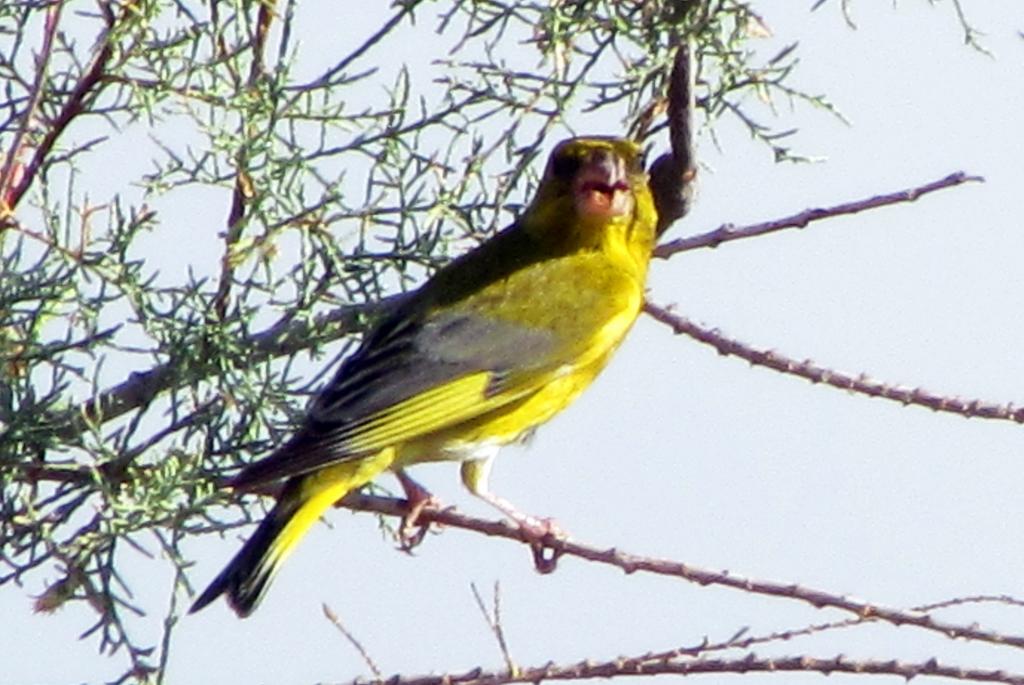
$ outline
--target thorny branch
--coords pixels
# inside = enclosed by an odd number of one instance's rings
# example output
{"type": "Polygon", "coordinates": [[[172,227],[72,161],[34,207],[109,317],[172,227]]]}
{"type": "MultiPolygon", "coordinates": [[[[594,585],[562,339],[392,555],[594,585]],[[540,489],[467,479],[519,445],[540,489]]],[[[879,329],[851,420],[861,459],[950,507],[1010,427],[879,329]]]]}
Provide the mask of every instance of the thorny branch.
{"type": "Polygon", "coordinates": [[[856,376],[819,365],[810,360],[798,361],[772,350],[759,349],[724,335],[716,329],[701,326],[649,301],[644,303],[644,311],[658,321],[668,326],[678,335],[684,335],[712,347],[723,356],[736,356],[753,364],[806,379],[814,383],[821,383],[844,390],[898,402],[905,405],[918,405],[940,412],[954,413],[967,417],[1007,420],[1024,424],[1024,407],[1017,407],[1012,404],[998,404],[977,399],[967,400],[959,397],[938,395],[923,389],[890,384],[870,377],[863,373],[856,376]]]}
{"type": "Polygon", "coordinates": [[[478,668],[464,673],[421,676],[395,676],[382,680],[354,680],[350,685],[365,685],[372,682],[376,685],[502,685],[510,683],[538,683],[552,681],[573,681],[632,676],[773,673],[819,673],[825,675],[844,673],[852,675],[894,675],[909,680],[918,676],[939,677],[957,680],[1004,683],[1011,685],[1024,685],[1024,674],[995,669],[975,669],[943,664],[936,659],[920,662],[890,660],[854,659],[841,655],[828,658],[797,656],[766,658],[751,653],[737,658],[705,658],[674,660],[650,660],[644,657],[621,657],[605,662],[584,661],[564,666],[549,663],[541,667],[518,668],[513,671],[487,671],[478,668]]]}
{"type": "MultiPolygon", "coordinates": [[[[677,578],[704,586],[715,585],[737,589],[748,593],[779,597],[801,601],[820,609],[831,608],[850,613],[864,620],[876,620],[896,626],[912,626],[941,634],[949,638],[983,642],[1024,649],[1024,635],[1012,635],[982,628],[976,624],[958,624],[937,619],[931,613],[884,606],[847,596],[786,582],[753,579],[724,570],[713,570],[682,562],[630,554],[615,548],[603,549],[550,535],[542,541],[544,557],[551,560],[544,566],[543,572],[553,570],[561,556],[574,557],[618,568],[629,575],[639,572],[677,578]]],[[[524,531],[504,521],[485,520],[464,514],[451,507],[441,510],[428,507],[419,514],[418,521],[471,531],[492,537],[499,537],[536,545],[524,531]]],[[[353,493],[339,502],[338,506],[403,518],[408,513],[406,500],[353,493]]],[[[534,548],[534,559],[539,556],[534,548]]]]}
{"type": "Polygon", "coordinates": [[[822,208],[807,209],[793,215],[770,221],[738,227],[732,224],[725,224],[712,231],[663,243],[655,249],[654,256],[665,260],[677,253],[698,248],[715,248],[724,243],[736,240],[756,237],[789,228],[805,228],[813,222],[845,215],[854,214],[891,205],[916,201],[920,197],[937,191],[972,182],[985,182],[982,177],[957,171],[935,181],[903,190],[878,195],[822,208]]]}
{"type": "MultiPolygon", "coordinates": [[[[938,395],[922,389],[891,384],[862,374],[854,375],[816,364],[810,360],[798,361],[772,350],[759,349],[725,335],[716,329],[701,326],[649,301],[644,304],[645,312],[680,335],[685,335],[713,347],[723,356],[733,355],[746,360],[753,365],[762,366],[848,391],[891,400],[907,405],[921,405],[937,411],[956,413],[962,416],[1006,420],[1024,424],[1024,408],[977,399],[967,400],[958,397],[938,395]]],[[[789,228],[804,228],[816,221],[913,201],[925,195],[967,183],[985,181],[982,177],[958,171],[931,182],[910,188],[826,207],[809,209],[787,217],[739,227],[727,223],[712,231],[663,243],[655,249],[655,256],[665,259],[684,251],[700,248],[715,248],[725,242],[759,236],[789,228]]]]}

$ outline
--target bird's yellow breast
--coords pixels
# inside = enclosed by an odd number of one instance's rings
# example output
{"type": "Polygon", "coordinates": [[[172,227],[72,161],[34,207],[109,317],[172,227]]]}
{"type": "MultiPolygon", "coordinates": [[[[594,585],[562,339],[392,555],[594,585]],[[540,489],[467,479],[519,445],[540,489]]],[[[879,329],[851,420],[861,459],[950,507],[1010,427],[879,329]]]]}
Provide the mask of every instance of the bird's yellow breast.
{"type": "Polygon", "coordinates": [[[466,422],[414,440],[401,447],[397,465],[402,466],[421,461],[474,459],[493,453],[496,447],[513,442],[566,408],[592,383],[635,322],[642,306],[644,267],[625,269],[606,253],[589,252],[522,271],[509,281],[494,285],[478,296],[490,314],[505,316],[519,324],[549,329],[562,340],[564,361],[553,373],[537,380],[536,389],[519,400],[506,404],[466,422]],[[528,289],[534,297],[542,293],[551,306],[520,308],[519,304],[530,299],[519,289],[528,289]]]}

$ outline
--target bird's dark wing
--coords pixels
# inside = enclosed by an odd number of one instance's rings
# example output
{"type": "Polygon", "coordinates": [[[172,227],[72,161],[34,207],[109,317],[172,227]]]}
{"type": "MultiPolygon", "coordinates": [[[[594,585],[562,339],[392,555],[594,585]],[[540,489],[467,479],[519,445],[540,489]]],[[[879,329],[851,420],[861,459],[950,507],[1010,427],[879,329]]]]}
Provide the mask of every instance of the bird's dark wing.
{"type": "Polygon", "coordinates": [[[232,481],[235,487],[245,487],[305,473],[339,461],[360,456],[461,423],[532,394],[542,387],[555,370],[550,361],[558,340],[550,330],[529,327],[485,316],[471,309],[446,309],[426,317],[385,321],[342,366],[314,402],[304,425],[290,440],[266,458],[247,467],[232,481]]]}

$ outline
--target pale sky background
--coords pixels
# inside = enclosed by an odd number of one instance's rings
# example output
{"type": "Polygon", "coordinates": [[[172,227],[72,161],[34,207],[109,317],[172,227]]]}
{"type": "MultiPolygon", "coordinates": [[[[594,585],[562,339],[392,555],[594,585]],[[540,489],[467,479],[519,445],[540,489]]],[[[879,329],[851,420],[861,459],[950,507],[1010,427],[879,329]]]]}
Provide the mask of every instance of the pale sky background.
{"type": "MultiPolygon", "coordinates": [[[[650,298],[758,347],[938,393],[1003,402],[1024,402],[1024,330],[1022,114],[1024,110],[1024,15],[1013,2],[963,2],[995,60],[966,48],[951,2],[853,2],[859,31],[847,29],[835,0],[811,15],[808,1],[776,0],[756,3],[775,35],[763,42],[768,54],[797,39],[802,60],[794,82],[810,92],[826,92],[853,124],[849,128],[818,112],[785,113],[779,124],[800,126],[796,149],[828,160],[814,165],[778,165],[732,123],[720,128],[721,151],[703,136],[700,203],[669,237],[705,232],[725,222],[744,224],[917,185],[962,169],[988,180],[902,205],[654,263],[650,298]]],[[[1024,594],[1024,426],[960,417],[853,395],[749,366],[642,318],[609,369],[575,406],[541,430],[530,446],[505,450],[494,471],[492,488],[527,511],[552,517],[581,542],[813,587],[904,607],[972,594],[1024,594]]],[[[502,667],[501,656],[473,601],[471,582],[488,594],[494,581],[501,582],[505,632],[514,659],[522,666],[610,658],[728,638],[744,626],[753,634],[845,617],[793,602],[621,572],[566,557],[552,575],[535,574],[527,548],[454,530],[430,537],[411,557],[397,552],[370,515],[333,511],[289,559],[260,610],[242,622],[221,602],[182,621],[175,634],[167,683],[336,683],[369,674],[361,659],[320,612],[322,602],[332,607],[388,676],[502,667]]],[[[0,683],[99,682],[122,671],[122,661],[96,655],[96,639],[76,640],[92,616],[75,606],[50,617],[32,614],[32,587],[0,593],[0,683]]],[[[1024,672],[1024,652],[954,642],[907,628],[871,626],[763,649],[760,653],[940,660],[1024,672]]],[[[322,3],[303,36],[307,52],[330,64],[363,40],[348,3],[322,3]]],[[[452,463],[419,468],[414,474],[443,500],[485,517],[492,512],[463,491],[452,463]]],[[[238,549],[238,539],[209,537],[190,545],[198,561],[191,580],[202,587],[238,549]]],[[[168,600],[168,565],[139,562],[140,604],[159,615],[168,600]]],[[[971,607],[942,616],[1024,635],[1024,611],[971,607]]],[[[213,236],[227,206],[219,200],[213,215],[193,217],[196,232],[213,236]]],[[[617,120],[593,118],[573,123],[583,133],[617,134],[617,120]]],[[[430,22],[421,23],[416,39],[428,40],[430,22]]],[[[167,257],[188,263],[188,252],[167,257]]]]}

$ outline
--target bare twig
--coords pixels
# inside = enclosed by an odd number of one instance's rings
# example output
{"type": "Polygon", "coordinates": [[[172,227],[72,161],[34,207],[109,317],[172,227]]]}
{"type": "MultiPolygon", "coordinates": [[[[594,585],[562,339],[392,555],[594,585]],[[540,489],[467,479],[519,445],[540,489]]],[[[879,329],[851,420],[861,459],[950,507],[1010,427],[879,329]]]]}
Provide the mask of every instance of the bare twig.
{"type": "MultiPolygon", "coordinates": [[[[844,20],[846,23],[848,28],[852,30],[857,30],[857,25],[853,19],[850,4],[850,0],[841,0],[840,5],[844,20]]],[[[816,0],[811,9],[812,12],[817,10],[829,0],[816,0]]]]}
{"type": "Polygon", "coordinates": [[[953,0],[952,3],[956,13],[964,35],[964,44],[989,57],[994,56],[980,41],[981,32],[974,28],[969,21],[963,8],[961,0],[953,0]]]}
{"type": "Polygon", "coordinates": [[[505,636],[501,618],[500,585],[496,580],[493,591],[493,615],[487,608],[475,584],[471,582],[471,588],[476,604],[498,644],[507,668],[509,672],[517,672],[518,668],[512,659],[505,636]]]}
{"type": "Polygon", "coordinates": [[[407,17],[413,16],[416,8],[423,0],[411,0],[400,4],[400,9],[375,32],[368,37],[365,41],[336,64],[312,81],[295,88],[297,92],[293,99],[297,99],[305,92],[328,85],[354,62],[368,52],[368,50],[378,44],[407,17]]]}
{"type": "Polygon", "coordinates": [[[322,606],[322,610],[325,616],[356,650],[367,665],[371,672],[378,681],[383,678],[382,673],[375,662],[361,643],[343,624],[333,610],[325,603],[322,606]]]}
{"type": "MultiPolygon", "coordinates": [[[[650,653],[644,656],[651,660],[663,660],[706,655],[713,651],[719,651],[741,649],[747,650],[756,645],[763,645],[783,641],[790,641],[801,637],[850,628],[878,621],[872,617],[857,617],[808,625],[756,635],[748,635],[745,628],[727,640],[711,643],[706,637],[700,644],[650,653]]],[[[1005,595],[978,595],[949,599],[929,604],[912,607],[911,612],[928,612],[967,604],[992,603],[1019,607],[1023,605],[1021,600],[1005,595]]]]}
{"type": "Polygon", "coordinates": [[[698,248],[717,247],[723,243],[735,240],[754,237],[789,228],[804,228],[813,222],[842,215],[853,214],[890,205],[914,201],[926,194],[970,182],[984,182],[983,177],[958,171],[932,182],[900,191],[878,195],[823,208],[813,208],[776,220],[743,226],[725,224],[712,231],[663,243],[655,249],[654,256],[666,259],[677,253],[698,248]]]}
{"type": "Polygon", "coordinates": [[[952,598],[917,607],[918,610],[925,611],[931,611],[937,609],[941,609],[970,604],[1000,604],[1009,606],[1024,607],[1024,599],[1019,598],[1009,595],[976,595],[952,598]]]}
{"type": "MultiPolygon", "coordinates": [[[[832,608],[898,626],[913,626],[949,637],[1009,646],[1024,649],[1024,635],[1012,635],[982,628],[975,624],[961,624],[938,620],[929,613],[883,606],[851,597],[785,582],[752,579],[723,570],[712,570],[677,561],[632,555],[614,548],[602,549],[549,535],[542,543],[558,557],[567,555],[618,568],[628,574],[641,572],[677,578],[704,586],[713,585],[728,587],[751,593],[797,600],[819,608],[832,608]]],[[[451,507],[442,510],[426,508],[419,514],[422,523],[438,523],[448,527],[469,530],[489,536],[516,540],[528,545],[537,543],[522,530],[503,521],[491,521],[469,516],[451,507]]],[[[353,509],[400,517],[406,515],[406,500],[353,493],[344,498],[338,505],[353,509]]]]}
{"type": "Polygon", "coordinates": [[[678,335],[686,335],[713,348],[723,356],[736,356],[752,364],[807,379],[813,383],[823,383],[843,390],[895,401],[905,405],[918,405],[937,411],[953,413],[968,417],[1007,420],[1024,424],[1024,407],[1017,407],[1012,404],[1001,404],[974,399],[970,400],[935,394],[923,389],[890,384],[870,377],[863,373],[856,376],[817,364],[810,360],[798,361],[771,350],[759,349],[724,335],[716,329],[707,328],[648,301],[644,305],[644,311],[658,321],[668,326],[678,335]]]}

